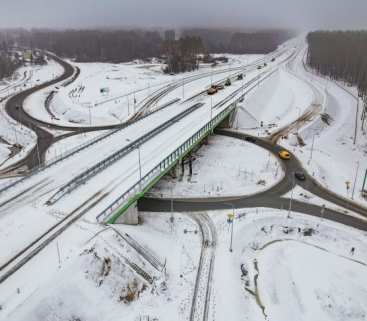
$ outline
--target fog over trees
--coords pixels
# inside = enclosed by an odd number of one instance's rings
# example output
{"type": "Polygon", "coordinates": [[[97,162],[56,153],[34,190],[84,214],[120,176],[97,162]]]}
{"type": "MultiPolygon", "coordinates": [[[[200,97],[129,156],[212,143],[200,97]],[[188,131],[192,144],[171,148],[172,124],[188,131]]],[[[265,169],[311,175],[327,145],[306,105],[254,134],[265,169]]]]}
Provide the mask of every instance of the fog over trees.
{"type": "MultiPolygon", "coordinates": [[[[274,50],[278,45],[291,36],[291,32],[278,30],[247,33],[224,30],[206,29],[181,30],[180,37],[176,37],[175,31],[171,30],[162,31],[132,30],[58,30],[36,29],[28,30],[20,29],[6,30],[0,33],[0,39],[8,48],[13,46],[34,49],[40,49],[53,52],[62,57],[71,58],[79,62],[112,62],[116,63],[130,61],[136,59],[145,59],[151,57],[163,57],[168,65],[165,71],[174,73],[192,70],[198,68],[197,54],[222,53],[231,53],[242,54],[251,53],[264,54],[274,50]]],[[[2,56],[3,66],[8,69],[2,73],[7,76],[14,66],[2,56]]]]}
{"type": "Polygon", "coordinates": [[[359,95],[367,99],[367,31],[348,31],[344,32],[340,31],[329,32],[325,31],[319,31],[308,34],[307,39],[309,46],[307,61],[309,65],[320,73],[336,80],[341,80],[346,82],[350,85],[355,85],[358,87],[359,95]]]}
{"type": "Polygon", "coordinates": [[[3,41],[1,42],[0,43],[0,79],[6,78],[11,76],[16,69],[21,65],[21,62],[18,60],[10,53],[7,42],[3,41]]]}

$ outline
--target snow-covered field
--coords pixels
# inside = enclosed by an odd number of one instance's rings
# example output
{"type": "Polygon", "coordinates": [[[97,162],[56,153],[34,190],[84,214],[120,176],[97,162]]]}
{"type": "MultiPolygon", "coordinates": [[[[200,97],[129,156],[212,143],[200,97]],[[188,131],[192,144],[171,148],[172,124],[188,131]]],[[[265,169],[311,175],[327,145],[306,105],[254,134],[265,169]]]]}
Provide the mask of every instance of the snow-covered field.
{"type": "MultiPolygon", "coordinates": [[[[312,104],[314,97],[314,92],[306,82],[298,78],[290,71],[290,67],[287,64],[283,66],[267,80],[258,86],[257,90],[252,91],[247,97],[242,105],[239,109],[235,123],[235,127],[258,136],[265,137],[291,123],[301,116],[312,104]]],[[[302,54],[298,54],[292,59],[293,63],[297,66],[302,62],[302,54]]]]}
{"type": "MultiPolygon", "coordinates": [[[[82,216],[0,286],[0,320],[29,321],[145,320],[166,321],[189,319],[198,271],[202,271],[199,280],[200,284],[207,284],[201,278],[214,272],[206,287],[200,289],[196,305],[204,310],[206,293],[210,293],[208,320],[281,320],[364,321],[367,315],[367,234],[332,222],[296,213],[258,208],[235,211],[233,245],[233,252],[229,251],[232,225],[227,221],[231,210],[200,213],[140,213],[141,224],[137,226],[115,225],[113,229],[96,223],[95,216],[161,161],[224,107],[212,109],[210,105],[217,103],[241,86],[238,81],[213,96],[199,98],[203,106],[150,140],[80,186],[75,193],[68,194],[54,206],[46,206],[46,200],[74,177],[189,107],[193,102],[177,103],[132,125],[70,158],[36,175],[2,195],[0,234],[1,265],[58,222],[79,211],[82,216]],[[206,217],[208,226],[198,225],[198,217],[206,217]],[[213,226],[215,231],[210,238],[205,232],[213,226]],[[200,259],[202,253],[209,250],[214,254],[200,259]]],[[[259,136],[266,136],[294,121],[316,102],[332,117],[329,126],[316,117],[297,131],[306,145],[301,147],[289,138],[280,141],[297,155],[311,174],[331,190],[343,195],[343,183],[354,178],[357,160],[361,174],[366,158],[366,136],[358,131],[357,144],[353,145],[355,99],[339,87],[318,77],[310,77],[302,68],[303,51],[290,64],[280,66],[279,71],[247,97],[238,112],[235,127],[259,136]],[[314,148],[310,163],[310,143],[314,148]]],[[[45,111],[44,100],[50,89],[31,96],[26,103],[28,112],[41,119],[67,125],[110,124],[122,121],[153,91],[189,75],[174,76],[161,74],[161,65],[137,63],[126,64],[79,64],[81,75],[76,82],[58,92],[51,107],[58,119],[54,119],[45,111]],[[109,88],[109,94],[101,95],[100,87],[109,88]]],[[[227,137],[211,136],[208,142],[193,154],[193,175],[189,176],[189,166],[186,159],[184,176],[179,174],[175,179],[167,175],[151,192],[167,196],[208,196],[253,194],[266,189],[278,182],[284,174],[274,156],[252,144],[227,137]]],[[[234,71],[209,75],[174,90],[159,103],[163,103],[175,98],[187,98],[203,90],[213,81],[221,79],[234,71]]],[[[48,161],[104,133],[97,132],[70,137],[55,144],[46,155],[48,161]]],[[[291,193],[295,198],[321,205],[332,206],[298,188],[291,193]]],[[[40,69],[35,81],[55,76],[61,71],[51,64],[40,69]]],[[[233,56],[223,69],[248,63],[259,57],[233,56]]],[[[357,176],[355,199],[363,203],[358,191],[363,175],[357,176]]],[[[246,72],[247,81],[261,72],[256,69],[246,72]]],[[[7,157],[7,151],[0,147],[0,156],[7,157]]],[[[9,126],[4,132],[9,134],[14,126],[9,126]]],[[[206,66],[198,72],[211,70],[206,66]]]]}
{"type": "MultiPolygon", "coordinates": [[[[329,124],[326,123],[319,117],[298,131],[298,134],[304,142],[306,146],[301,146],[294,142],[297,140],[281,140],[279,144],[283,144],[289,148],[301,159],[302,163],[307,169],[322,185],[340,195],[357,202],[367,207],[367,200],[362,198],[361,192],[364,176],[367,169],[366,163],[367,153],[367,135],[361,130],[360,121],[356,124],[356,113],[357,101],[355,97],[336,84],[323,78],[308,74],[303,71],[303,76],[307,76],[313,85],[320,91],[326,91],[326,101],[324,107],[323,113],[329,115],[329,124]],[[357,125],[357,131],[356,142],[354,145],[355,128],[357,125]]],[[[360,120],[360,115],[363,108],[359,108],[358,120],[360,120]]]]}
{"type": "MultiPolygon", "coordinates": [[[[229,252],[230,230],[226,211],[209,212],[217,231],[216,256],[209,308],[209,319],[224,320],[365,320],[366,315],[367,286],[364,281],[367,276],[367,249],[366,234],[337,224],[292,213],[292,218],[288,220],[286,212],[261,209],[236,210],[234,226],[233,252],[229,252]]],[[[199,261],[200,239],[197,225],[184,214],[173,213],[173,221],[168,214],[158,214],[142,213],[143,226],[131,227],[122,225],[114,227],[124,236],[125,240],[109,229],[91,238],[86,236],[92,232],[81,225],[79,231],[84,236],[85,244],[76,257],[69,259],[71,243],[63,243],[64,237],[59,240],[59,258],[56,246],[52,249],[53,257],[48,266],[47,272],[37,278],[26,278],[26,273],[20,273],[21,286],[10,296],[3,296],[1,304],[0,319],[18,321],[27,320],[122,320],[168,320],[187,320],[190,312],[192,293],[199,261]],[[166,265],[165,271],[158,270],[126,241],[126,233],[161,263],[166,265]],[[144,270],[154,281],[150,283],[136,271],[141,271],[136,266],[144,270]]]]}
{"type": "Polygon", "coordinates": [[[185,320],[190,310],[192,290],[196,275],[196,266],[199,259],[200,247],[200,238],[196,224],[184,214],[176,214],[172,223],[168,215],[152,214],[147,213],[143,215],[144,224],[138,227],[115,226],[116,230],[123,235],[124,239],[111,229],[101,232],[93,238],[89,237],[88,225],[84,224],[80,226],[78,240],[74,238],[74,243],[64,242],[67,238],[61,237],[58,244],[60,253],[58,258],[56,247],[45,254],[49,263],[47,271],[36,280],[25,276],[18,278],[19,291],[15,291],[11,296],[4,296],[1,300],[2,310],[0,314],[0,320],[60,320],[127,320],[139,320],[149,316],[151,320],[185,320]],[[160,262],[157,269],[127,242],[130,238],[134,240],[160,262]],[[136,271],[144,270],[149,277],[154,278],[152,283],[136,271]],[[69,257],[75,251],[81,251],[71,261],[69,257]],[[85,243],[82,249],[78,248],[81,238],[85,243]]]}
{"type": "Polygon", "coordinates": [[[314,219],[293,212],[291,220],[286,218],[287,212],[258,209],[238,210],[239,219],[235,220],[234,227],[233,254],[228,251],[230,228],[222,214],[214,214],[219,237],[219,243],[216,256],[220,258],[215,268],[216,274],[214,285],[214,307],[216,320],[321,320],[365,320],[367,312],[365,303],[367,299],[367,286],[364,281],[367,275],[367,249],[366,234],[340,225],[314,219]]]}
{"type": "Polygon", "coordinates": [[[254,194],[269,188],[281,180],[284,174],[279,162],[273,155],[254,145],[240,140],[222,136],[210,136],[207,143],[202,146],[199,150],[192,155],[193,174],[190,177],[189,168],[189,164],[185,164],[185,170],[182,176],[180,171],[181,165],[177,169],[176,179],[170,175],[166,175],[150,192],[158,196],[162,194],[167,197],[171,196],[178,197],[201,197],[239,195],[245,195],[254,194]]]}
{"type": "Polygon", "coordinates": [[[230,57],[229,63],[221,64],[212,69],[209,65],[204,65],[198,70],[177,75],[169,75],[162,73],[163,64],[144,63],[139,61],[119,64],[103,63],[72,63],[82,71],[76,81],[70,86],[58,88],[58,92],[51,101],[50,109],[52,116],[43,108],[32,108],[36,104],[40,104],[50,92],[49,88],[33,96],[28,102],[28,111],[35,117],[42,120],[62,125],[75,126],[87,126],[91,125],[95,126],[117,124],[127,120],[140,107],[143,100],[157,90],[165,87],[182,79],[183,87],[162,99],[162,103],[170,101],[176,98],[183,99],[189,97],[190,91],[200,88],[201,90],[210,85],[210,82],[225,78],[229,71],[217,75],[218,72],[248,64],[263,57],[262,55],[241,55],[230,57]],[[184,79],[198,75],[204,73],[209,74],[199,84],[196,80],[193,86],[184,79]]]}
{"type": "MultiPolygon", "coordinates": [[[[280,139],[279,143],[295,153],[309,173],[315,177],[320,184],[340,195],[355,201],[367,207],[367,200],[361,197],[361,190],[365,173],[367,169],[366,163],[367,151],[367,139],[366,132],[362,132],[360,120],[357,124],[357,130],[356,145],[354,141],[357,99],[355,94],[351,94],[334,83],[305,71],[302,64],[305,50],[301,50],[292,62],[259,86],[257,90],[253,91],[240,108],[234,126],[243,131],[254,135],[267,137],[275,131],[285,127],[299,117],[315,103],[320,105],[320,110],[308,122],[301,124],[299,128],[294,128],[284,139],[280,139]],[[322,120],[320,115],[327,115],[329,124],[322,120]],[[264,127],[259,127],[262,120],[264,127]],[[301,140],[304,146],[299,145],[301,140]]],[[[357,117],[361,119],[362,106],[357,117]]],[[[353,92],[353,88],[347,89],[353,92]]]]}

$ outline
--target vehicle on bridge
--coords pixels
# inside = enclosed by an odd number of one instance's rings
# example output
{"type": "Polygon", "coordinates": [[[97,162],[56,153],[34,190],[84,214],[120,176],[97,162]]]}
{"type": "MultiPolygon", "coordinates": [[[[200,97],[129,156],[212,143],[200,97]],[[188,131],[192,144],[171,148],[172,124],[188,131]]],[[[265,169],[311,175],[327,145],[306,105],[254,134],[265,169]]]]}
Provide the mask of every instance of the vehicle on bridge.
{"type": "Polygon", "coordinates": [[[217,93],[218,91],[218,90],[217,86],[213,85],[207,90],[207,94],[209,95],[213,95],[217,93]]]}
{"type": "Polygon", "coordinates": [[[289,152],[285,150],[281,150],[278,154],[281,159],[285,160],[289,160],[291,157],[289,152]]]}

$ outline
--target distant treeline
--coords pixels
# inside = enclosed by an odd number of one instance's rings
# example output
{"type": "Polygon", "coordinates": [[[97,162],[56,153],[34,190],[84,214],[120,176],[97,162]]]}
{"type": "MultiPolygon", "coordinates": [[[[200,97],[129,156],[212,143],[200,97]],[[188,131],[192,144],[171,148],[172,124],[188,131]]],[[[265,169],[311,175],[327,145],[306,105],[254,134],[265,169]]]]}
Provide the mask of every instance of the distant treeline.
{"type": "Polygon", "coordinates": [[[203,29],[190,29],[182,31],[184,36],[193,36],[200,37],[202,40],[209,53],[222,53],[245,54],[265,54],[275,50],[279,45],[293,36],[294,36],[294,32],[283,30],[276,30],[252,32],[238,32],[225,30],[203,29]]]}
{"type": "Polygon", "coordinates": [[[64,57],[74,58],[78,61],[83,62],[102,62],[106,61],[111,62],[124,62],[136,59],[142,59],[148,57],[158,56],[160,52],[162,40],[158,32],[144,31],[134,30],[130,31],[126,30],[106,31],[92,30],[67,30],[63,31],[45,30],[33,30],[29,31],[23,30],[18,30],[15,34],[16,44],[28,47],[48,50],[64,57]]]}
{"type": "Polygon", "coordinates": [[[308,34],[307,39],[309,46],[307,59],[307,63],[313,68],[322,74],[336,80],[341,80],[358,87],[359,95],[367,99],[367,31],[351,31],[343,32],[337,31],[333,32],[317,31],[308,34]]]}
{"type": "MultiPolygon", "coordinates": [[[[28,49],[41,49],[53,52],[62,57],[72,58],[80,62],[124,62],[136,59],[144,59],[152,57],[160,57],[164,59],[167,65],[166,72],[173,73],[188,71],[198,68],[197,54],[207,55],[211,53],[229,53],[240,54],[253,53],[264,54],[274,50],[280,44],[289,38],[291,34],[285,31],[274,31],[247,33],[209,29],[194,29],[181,31],[180,37],[176,37],[176,33],[173,29],[164,32],[140,30],[59,30],[36,29],[30,30],[18,29],[0,31],[0,44],[3,40],[9,46],[24,47],[28,49]]],[[[7,66],[12,69],[12,64],[3,62],[7,66]]]]}
{"type": "MultiPolygon", "coordinates": [[[[164,35],[157,31],[129,30],[66,30],[62,31],[38,29],[29,30],[19,29],[1,33],[0,36],[5,36],[8,41],[15,41],[19,44],[29,47],[34,47],[51,50],[58,54],[69,57],[73,57],[83,61],[126,61],[137,58],[156,57],[162,53],[162,43],[166,40],[164,35]]],[[[186,29],[181,32],[181,38],[190,37],[200,38],[205,48],[208,53],[235,53],[239,54],[254,53],[262,54],[274,50],[280,44],[292,36],[290,32],[281,30],[254,32],[250,33],[210,29],[186,29]]]]}
{"type": "Polygon", "coordinates": [[[15,70],[21,65],[20,61],[14,59],[13,55],[9,52],[7,43],[5,42],[1,42],[0,45],[0,79],[6,78],[12,75],[15,70]]]}
{"type": "Polygon", "coordinates": [[[186,71],[191,71],[199,68],[198,55],[203,53],[206,51],[204,47],[200,37],[188,37],[183,37],[178,40],[170,39],[164,40],[162,47],[162,52],[166,59],[166,67],[164,70],[165,73],[178,73],[186,71]]]}

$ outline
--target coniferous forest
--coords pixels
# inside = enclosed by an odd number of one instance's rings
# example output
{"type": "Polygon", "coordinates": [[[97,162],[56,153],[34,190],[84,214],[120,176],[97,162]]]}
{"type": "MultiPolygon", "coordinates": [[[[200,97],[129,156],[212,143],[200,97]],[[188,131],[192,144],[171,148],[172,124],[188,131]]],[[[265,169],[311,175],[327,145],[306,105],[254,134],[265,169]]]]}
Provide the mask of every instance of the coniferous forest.
{"type": "Polygon", "coordinates": [[[358,87],[359,96],[367,100],[367,31],[345,31],[347,32],[335,31],[331,32],[327,31],[316,31],[308,34],[307,39],[309,46],[307,60],[308,65],[320,73],[333,79],[343,81],[349,85],[358,87]]]}

